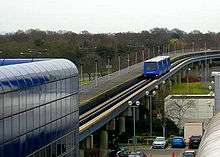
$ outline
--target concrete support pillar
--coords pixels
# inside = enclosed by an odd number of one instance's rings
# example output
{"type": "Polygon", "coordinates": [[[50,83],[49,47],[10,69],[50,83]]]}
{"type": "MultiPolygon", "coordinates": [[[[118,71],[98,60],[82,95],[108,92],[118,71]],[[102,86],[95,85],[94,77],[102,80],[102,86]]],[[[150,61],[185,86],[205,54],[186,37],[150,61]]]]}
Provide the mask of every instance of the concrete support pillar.
{"type": "Polygon", "coordinates": [[[206,78],[207,76],[207,80],[209,83],[210,73],[210,67],[209,60],[207,60],[207,74],[206,78]]]}
{"type": "Polygon", "coordinates": [[[182,72],[182,77],[184,77],[185,79],[186,75],[186,71],[185,68],[182,72]]]}
{"type": "Polygon", "coordinates": [[[172,83],[171,79],[168,80],[169,84],[169,89],[171,93],[172,87],[172,83]]]}
{"type": "Polygon", "coordinates": [[[178,80],[177,82],[177,77],[178,76],[174,75],[174,84],[177,84],[178,80]]]}
{"type": "Polygon", "coordinates": [[[135,120],[138,121],[139,121],[140,118],[139,117],[140,113],[139,115],[139,110],[138,106],[135,110],[135,120]]]}
{"type": "Polygon", "coordinates": [[[80,149],[80,157],[85,157],[84,150],[82,149],[80,149]]]}
{"type": "Polygon", "coordinates": [[[204,64],[202,62],[201,64],[201,68],[199,69],[201,69],[200,73],[201,81],[204,82],[204,72],[205,72],[204,68],[204,64]]]}
{"type": "Polygon", "coordinates": [[[110,121],[107,125],[107,130],[115,130],[115,119],[114,119],[110,121]]]}
{"type": "Polygon", "coordinates": [[[86,149],[93,149],[94,148],[93,135],[89,135],[91,136],[87,137],[86,142],[86,149]]]}
{"type": "Polygon", "coordinates": [[[199,75],[199,66],[197,64],[195,67],[195,71],[197,78],[199,75]]]}
{"type": "Polygon", "coordinates": [[[181,81],[182,78],[181,75],[181,72],[179,72],[178,77],[178,84],[181,84],[182,79],[181,81]]]}
{"type": "Polygon", "coordinates": [[[125,128],[125,117],[121,117],[117,118],[119,119],[119,134],[121,134],[125,132],[126,131],[125,128]]]}
{"type": "Polygon", "coordinates": [[[100,148],[99,157],[107,157],[108,153],[108,132],[106,130],[102,130],[100,133],[100,148]]]}
{"type": "Polygon", "coordinates": [[[129,107],[125,110],[127,111],[124,111],[121,115],[129,117],[132,117],[132,111],[131,107],[129,107]]]}
{"type": "Polygon", "coordinates": [[[212,65],[212,59],[210,59],[209,62],[210,65],[212,65]]]}

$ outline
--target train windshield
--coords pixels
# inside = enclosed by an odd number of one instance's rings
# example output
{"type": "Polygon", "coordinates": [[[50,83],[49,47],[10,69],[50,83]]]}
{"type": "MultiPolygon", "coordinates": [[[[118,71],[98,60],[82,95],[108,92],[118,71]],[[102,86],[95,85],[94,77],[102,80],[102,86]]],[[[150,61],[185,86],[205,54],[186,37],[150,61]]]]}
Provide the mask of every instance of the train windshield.
{"type": "Polygon", "coordinates": [[[157,63],[153,63],[152,61],[152,63],[148,62],[149,63],[145,63],[145,67],[147,71],[152,71],[157,70],[157,63]]]}

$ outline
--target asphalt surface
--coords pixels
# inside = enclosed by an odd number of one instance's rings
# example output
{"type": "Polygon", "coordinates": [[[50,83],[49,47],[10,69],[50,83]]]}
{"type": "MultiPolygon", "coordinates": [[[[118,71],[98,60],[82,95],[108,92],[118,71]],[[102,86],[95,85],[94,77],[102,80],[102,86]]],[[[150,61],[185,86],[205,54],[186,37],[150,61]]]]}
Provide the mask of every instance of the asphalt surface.
{"type": "MultiPolygon", "coordinates": [[[[141,151],[145,152],[146,155],[147,153],[147,157],[173,157],[173,152],[175,155],[175,157],[182,157],[182,155],[185,150],[190,150],[186,147],[187,148],[171,148],[170,146],[165,149],[153,149],[149,146],[146,146],[142,147],[138,147],[135,149],[137,151],[141,151]]],[[[134,151],[134,149],[133,147],[130,147],[129,151],[131,152],[134,151]]]]}

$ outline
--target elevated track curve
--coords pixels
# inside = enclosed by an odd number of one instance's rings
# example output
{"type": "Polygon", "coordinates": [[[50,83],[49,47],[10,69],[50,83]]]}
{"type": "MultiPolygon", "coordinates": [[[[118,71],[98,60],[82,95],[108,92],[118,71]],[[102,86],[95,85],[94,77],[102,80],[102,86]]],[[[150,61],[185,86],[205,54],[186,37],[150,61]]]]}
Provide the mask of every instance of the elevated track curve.
{"type": "Polygon", "coordinates": [[[164,81],[168,79],[178,72],[180,70],[192,63],[208,59],[219,59],[220,57],[220,50],[211,50],[213,51],[201,52],[191,53],[175,59],[172,61],[176,61],[172,64],[172,67],[170,71],[164,75],[157,79],[151,80],[143,80],[139,82],[123,92],[118,94],[106,101],[102,103],[97,105],[93,108],[89,109],[82,114],[80,116],[80,125],[79,129],[80,135],[80,142],[95,131],[97,130],[124,111],[128,108],[128,101],[131,101],[130,100],[134,102],[139,99],[145,95],[145,91],[152,91],[155,87],[159,85],[164,81]]]}

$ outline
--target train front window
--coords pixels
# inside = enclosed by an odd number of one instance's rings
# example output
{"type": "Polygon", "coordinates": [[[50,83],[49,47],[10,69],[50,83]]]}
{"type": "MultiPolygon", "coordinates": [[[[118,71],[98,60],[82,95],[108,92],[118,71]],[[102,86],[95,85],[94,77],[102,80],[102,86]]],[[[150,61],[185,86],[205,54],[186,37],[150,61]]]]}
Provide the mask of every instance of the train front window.
{"type": "Polygon", "coordinates": [[[147,71],[153,71],[157,70],[157,63],[145,63],[145,67],[147,71]]]}

